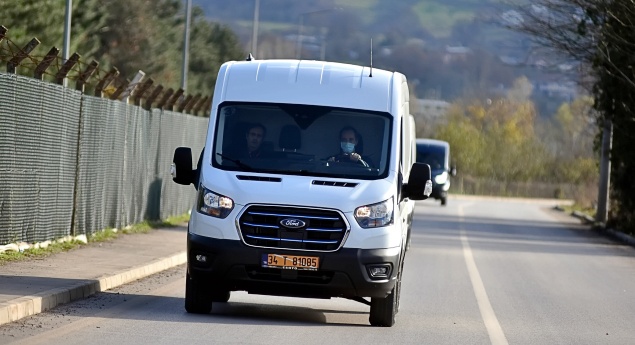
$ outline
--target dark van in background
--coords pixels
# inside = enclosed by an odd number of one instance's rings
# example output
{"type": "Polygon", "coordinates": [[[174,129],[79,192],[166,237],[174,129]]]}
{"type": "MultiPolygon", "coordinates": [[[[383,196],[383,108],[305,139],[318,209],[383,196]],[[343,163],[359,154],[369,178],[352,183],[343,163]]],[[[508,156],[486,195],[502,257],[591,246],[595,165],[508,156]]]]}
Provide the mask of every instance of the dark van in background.
{"type": "Polygon", "coordinates": [[[431,175],[433,183],[433,189],[430,197],[441,201],[441,205],[446,205],[448,192],[450,185],[450,177],[456,175],[456,167],[450,165],[450,146],[448,142],[434,139],[423,139],[421,138],[416,140],[416,162],[421,163],[425,163],[429,165],[431,169],[431,175]]]}

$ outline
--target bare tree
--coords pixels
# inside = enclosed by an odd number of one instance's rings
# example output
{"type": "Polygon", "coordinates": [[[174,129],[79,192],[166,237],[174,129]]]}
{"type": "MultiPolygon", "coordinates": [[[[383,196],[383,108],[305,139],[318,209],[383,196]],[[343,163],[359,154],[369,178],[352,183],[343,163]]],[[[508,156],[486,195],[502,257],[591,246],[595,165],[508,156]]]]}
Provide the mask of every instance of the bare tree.
{"type": "Polygon", "coordinates": [[[529,5],[517,7],[518,16],[508,16],[509,27],[514,30],[527,34],[538,47],[552,50],[561,56],[580,62],[588,74],[593,85],[594,105],[599,114],[598,123],[603,129],[601,172],[597,217],[602,222],[606,220],[607,206],[607,191],[610,186],[613,199],[611,205],[611,218],[608,223],[626,231],[635,232],[635,188],[630,181],[635,170],[635,154],[633,148],[635,125],[635,74],[632,67],[635,63],[635,3],[631,0],[538,0],[529,5]],[[609,185],[608,170],[612,181],[609,185]]]}

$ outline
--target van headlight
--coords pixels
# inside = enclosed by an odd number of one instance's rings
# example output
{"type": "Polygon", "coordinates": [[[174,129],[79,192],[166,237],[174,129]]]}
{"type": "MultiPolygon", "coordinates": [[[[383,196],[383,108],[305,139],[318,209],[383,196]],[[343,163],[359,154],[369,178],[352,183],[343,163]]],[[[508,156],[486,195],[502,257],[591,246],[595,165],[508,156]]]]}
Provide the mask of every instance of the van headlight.
{"type": "Polygon", "coordinates": [[[441,185],[446,183],[448,179],[448,173],[449,172],[445,171],[444,172],[434,177],[435,183],[441,185]]]}
{"type": "Polygon", "coordinates": [[[363,228],[370,228],[379,227],[391,224],[393,220],[393,197],[380,203],[358,207],[355,211],[354,216],[359,225],[363,228]]]}
{"type": "Polygon", "coordinates": [[[234,206],[233,200],[230,198],[216,193],[208,189],[201,185],[198,191],[197,209],[200,213],[219,218],[225,218],[230,214],[234,206]]]}

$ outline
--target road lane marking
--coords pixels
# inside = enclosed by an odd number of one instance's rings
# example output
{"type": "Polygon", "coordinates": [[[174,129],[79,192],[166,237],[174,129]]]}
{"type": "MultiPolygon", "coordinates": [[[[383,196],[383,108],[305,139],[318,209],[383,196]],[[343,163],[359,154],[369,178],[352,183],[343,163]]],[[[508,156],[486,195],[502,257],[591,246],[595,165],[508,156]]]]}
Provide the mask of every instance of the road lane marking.
{"type": "Polygon", "coordinates": [[[458,210],[460,222],[460,236],[463,248],[463,252],[467,268],[481,315],[487,330],[490,340],[493,345],[507,345],[508,342],[492,307],[479,272],[474,259],[472,251],[467,238],[467,234],[463,224],[464,212],[463,205],[460,205],[458,210]]]}

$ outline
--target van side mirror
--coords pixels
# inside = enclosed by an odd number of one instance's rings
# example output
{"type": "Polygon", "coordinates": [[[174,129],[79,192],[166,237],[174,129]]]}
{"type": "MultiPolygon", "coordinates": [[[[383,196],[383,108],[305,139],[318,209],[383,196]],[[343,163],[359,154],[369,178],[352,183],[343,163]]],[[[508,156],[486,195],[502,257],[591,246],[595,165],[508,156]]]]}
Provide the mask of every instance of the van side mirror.
{"type": "Polygon", "coordinates": [[[403,198],[409,198],[413,200],[424,200],[428,198],[432,191],[431,169],[429,165],[424,163],[414,163],[410,172],[408,184],[403,184],[402,191],[403,198]]]}
{"type": "Polygon", "coordinates": [[[171,167],[171,173],[173,181],[178,184],[187,185],[195,183],[196,170],[192,170],[192,150],[188,147],[179,147],[175,149],[173,159],[173,163],[171,167]]]}
{"type": "Polygon", "coordinates": [[[452,165],[449,172],[451,176],[456,176],[457,172],[456,166],[454,165],[452,165]]]}

